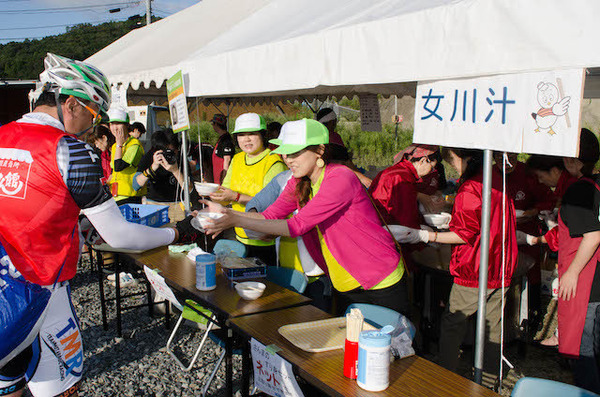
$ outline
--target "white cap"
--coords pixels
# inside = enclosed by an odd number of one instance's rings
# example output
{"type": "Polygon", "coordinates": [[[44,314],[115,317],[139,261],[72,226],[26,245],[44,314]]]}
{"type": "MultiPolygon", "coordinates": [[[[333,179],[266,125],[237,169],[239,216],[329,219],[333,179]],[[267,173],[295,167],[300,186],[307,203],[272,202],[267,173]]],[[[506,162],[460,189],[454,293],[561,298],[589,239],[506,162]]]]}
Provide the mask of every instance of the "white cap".
{"type": "Polygon", "coordinates": [[[252,132],[266,130],[266,123],[263,117],[258,114],[254,113],[244,113],[237,118],[235,122],[235,128],[233,133],[252,132]]]}
{"type": "Polygon", "coordinates": [[[107,113],[109,117],[109,121],[112,122],[129,123],[129,116],[126,109],[121,106],[117,105],[118,106],[111,106],[107,113]]]}

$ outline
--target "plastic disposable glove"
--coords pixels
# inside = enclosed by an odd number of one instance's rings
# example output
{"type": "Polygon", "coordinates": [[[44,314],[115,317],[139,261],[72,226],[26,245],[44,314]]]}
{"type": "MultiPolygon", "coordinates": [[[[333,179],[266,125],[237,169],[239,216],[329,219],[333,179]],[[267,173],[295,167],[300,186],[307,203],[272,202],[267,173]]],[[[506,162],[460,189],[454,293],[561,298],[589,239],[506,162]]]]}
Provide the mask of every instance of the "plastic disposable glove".
{"type": "Polygon", "coordinates": [[[557,213],[550,211],[541,211],[539,215],[538,215],[541,220],[545,222],[549,230],[557,226],[558,226],[557,217],[557,213]]]}
{"type": "Polygon", "coordinates": [[[392,234],[397,241],[401,243],[414,244],[422,242],[426,243],[429,242],[429,231],[425,230],[414,229],[399,225],[390,225],[389,227],[392,234]]]}
{"type": "Polygon", "coordinates": [[[517,231],[516,233],[517,243],[519,245],[524,245],[526,244],[531,245],[535,245],[534,239],[535,237],[531,235],[525,233],[521,231],[517,231]]]}

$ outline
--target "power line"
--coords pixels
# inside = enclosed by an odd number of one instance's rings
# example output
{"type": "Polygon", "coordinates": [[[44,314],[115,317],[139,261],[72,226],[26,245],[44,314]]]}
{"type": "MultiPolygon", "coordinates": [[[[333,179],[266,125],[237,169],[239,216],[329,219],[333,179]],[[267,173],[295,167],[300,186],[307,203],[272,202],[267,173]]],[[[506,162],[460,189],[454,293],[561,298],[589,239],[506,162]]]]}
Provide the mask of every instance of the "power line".
{"type": "MultiPolygon", "coordinates": [[[[0,41],[7,41],[30,40],[34,40],[41,39],[49,37],[55,37],[67,34],[68,32],[63,33],[59,33],[52,35],[40,36],[18,37],[0,38],[0,41]]],[[[87,33],[103,33],[108,31],[112,31],[115,29],[112,27],[107,27],[103,28],[96,28],[87,33]]],[[[73,40],[73,38],[68,36],[63,38],[65,41],[73,40]]],[[[125,22],[123,21],[109,21],[112,22],[125,22]]]]}
{"type": "MultiPolygon", "coordinates": [[[[34,9],[8,10],[0,11],[0,14],[11,14],[24,13],[28,14],[33,13],[53,13],[74,10],[74,11],[79,10],[79,11],[84,10],[95,8],[104,8],[116,6],[121,6],[125,5],[134,6],[133,2],[121,2],[119,3],[112,3],[100,5],[75,6],[65,7],[46,8],[34,9]]],[[[135,1],[135,6],[139,5],[140,1],[135,1]]]]}
{"type": "Polygon", "coordinates": [[[31,30],[36,29],[51,28],[58,27],[73,26],[81,24],[105,23],[112,22],[116,22],[118,21],[106,20],[104,21],[97,21],[81,22],[65,24],[53,25],[40,26],[24,27],[2,28],[0,28],[0,31],[23,30],[31,30]]]}

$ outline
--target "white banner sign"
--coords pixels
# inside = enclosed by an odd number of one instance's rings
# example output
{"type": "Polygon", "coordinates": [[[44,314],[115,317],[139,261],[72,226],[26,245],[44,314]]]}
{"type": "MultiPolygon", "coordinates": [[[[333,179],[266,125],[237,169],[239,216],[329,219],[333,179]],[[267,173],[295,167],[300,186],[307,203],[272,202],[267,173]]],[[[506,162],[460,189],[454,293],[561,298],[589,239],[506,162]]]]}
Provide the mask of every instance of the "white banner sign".
{"type": "Polygon", "coordinates": [[[144,266],[144,271],[148,280],[155,290],[157,295],[161,296],[160,297],[169,301],[181,310],[184,308],[179,302],[175,296],[172,290],[166,283],[163,277],[158,274],[156,270],[151,270],[148,266],[144,266]]]}
{"type": "Polygon", "coordinates": [[[283,359],[253,338],[251,340],[251,349],[254,372],[254,386],[269,395],[278,397],[282,396],[291,397],[304,397],[304,396],[297,383],[293,373],[291,364],[283,359]]]}
{"type": "Polygon", "coordinates": [[[500,75],[468,79],[442,80],[418,84],[415,111],[414,143],[420,143],[466,148],[489,149],[519,153],[521,152],[573,157],[578,155],[580,113],[585,71],[581,69],[500,75]]]}

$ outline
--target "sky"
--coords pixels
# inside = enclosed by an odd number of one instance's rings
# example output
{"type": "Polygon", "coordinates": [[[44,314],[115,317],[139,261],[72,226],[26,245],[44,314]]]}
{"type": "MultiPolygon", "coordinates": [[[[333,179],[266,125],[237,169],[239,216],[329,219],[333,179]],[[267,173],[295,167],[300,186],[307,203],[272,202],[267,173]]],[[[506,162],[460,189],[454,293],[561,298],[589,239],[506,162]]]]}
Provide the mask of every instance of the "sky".
{"type": "MultiPolygon", "coordinates": [[[[12,41],[22,41],[26,39],[37,39],[48,36],[64,33],[68,26],[83,23],[99,24],[104,22],[124,20],[133,15],[145,15],[146,9],[146,0],[141,0],[0,0],[0,44],[5,44],[12,41]],[[120,7],[121,11],[114,13],[108,11],[120,7]]],[[[154,16],[165,17],[182,10],[199,2],[199,0],[152,0],[152,12],[154,16]]]]}

